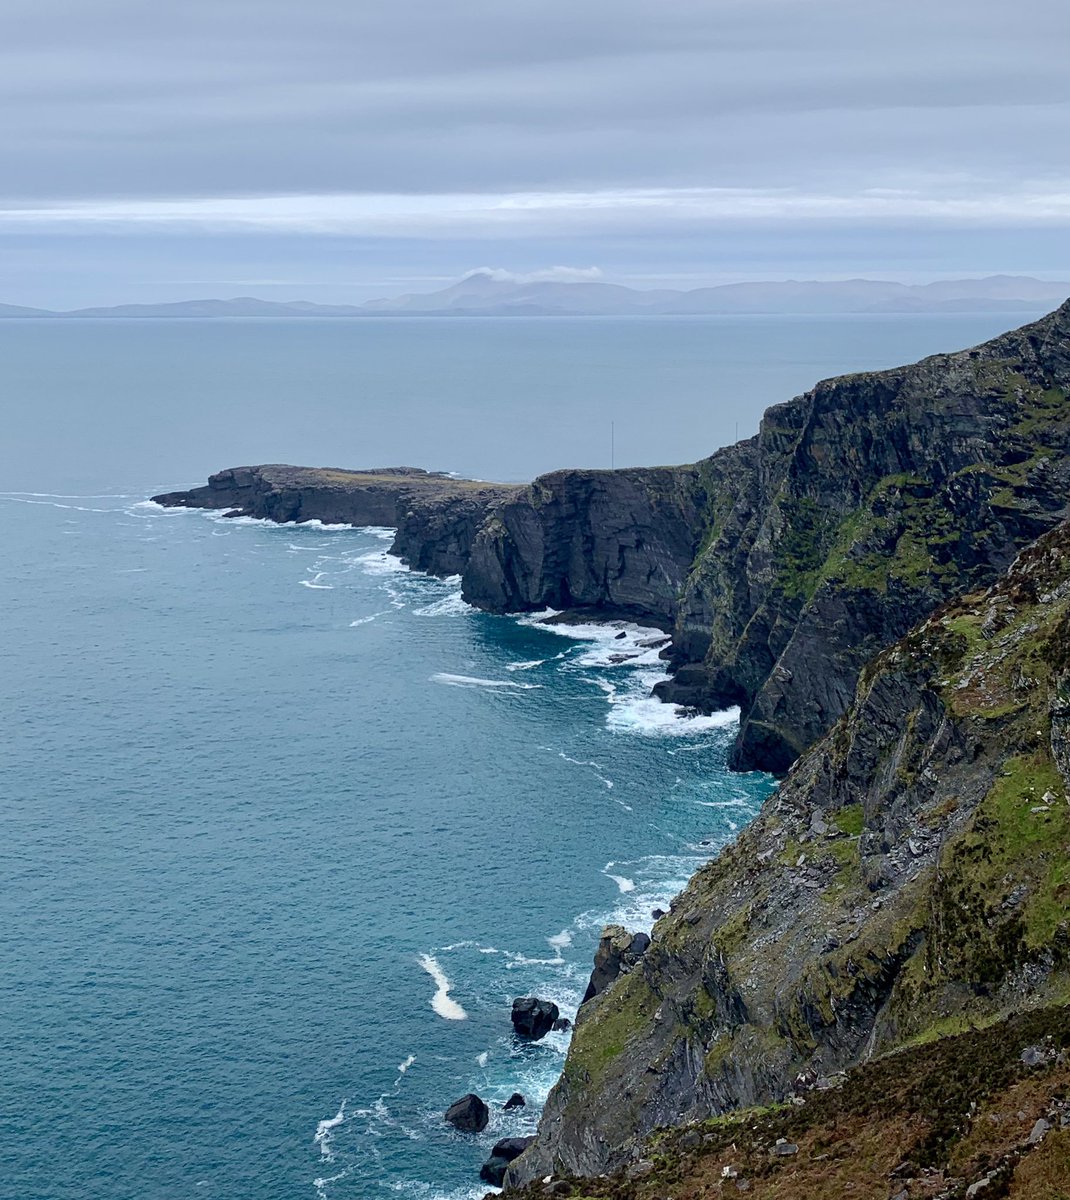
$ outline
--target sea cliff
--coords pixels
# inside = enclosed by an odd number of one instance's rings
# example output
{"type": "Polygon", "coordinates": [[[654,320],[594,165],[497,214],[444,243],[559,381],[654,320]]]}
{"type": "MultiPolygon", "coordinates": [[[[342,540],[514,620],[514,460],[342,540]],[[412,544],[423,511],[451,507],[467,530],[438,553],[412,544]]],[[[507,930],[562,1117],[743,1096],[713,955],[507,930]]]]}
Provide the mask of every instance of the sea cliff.
{"type": "Polygon", "coordinates": [[[732,765],[783,772],[844,713],[863,665],[948,598],[991,583],[1022,548],[1070,512],[1070,302],[1046,318],[973,349],[932,357],[907,367],[833,379],[766,413],[757,436],[683,467],[557,471],[523,487],[454,480],[409,469],[356,472],[272,466],[233,469],[212,477],[207,487],[156,497],[162,504],[203,505],[279,520],[311,519],[396,526],[395,552],[414,567],[441,574],[462,573],[464,597],[492,612],[535,611],[549,606],[633,618],[671,630],[671,680],[659,689],[662,698],[709,710],[739,705],[743,714],[732,765]]]}
{"type": "Polygon", "coordinates": [[[479,530],[463,580],[465,597],[480,607],[502,612],[579,605],[655,619],[671,628],[673,680],[660,689],[663,697],[710,710],[739,704],[744,712],[733,764],[782,772],[846,711],[862,665],[949,597],[993,581],[1020,549],[1067,515],[1070,477],[1070,308],[1070,303],[1039,322],[970,350],[937,356],[905,368],[833,379],[765,414],[758,435],[687,467],[609,472],[571,471],[544,476],[509,500],[479,530]]]}
{"type": "Polygon", "coordinates": [[[1028,547],[993,587],[948,603],[864,667],[846,715],[796,765],[757,820],[720,857],[698,872],[654,929],[651,946],[636,966],[581,1008],[563,1075],[547,1102],[536,1143],[511,1170],[514,1185],[550,1174],[588,1176],[623,1168],[642,1156],[655,1129],[791,1099],[801,1079],[827,1078],[893,1050],[996,1022],[1023,1008],[1066,1002],[1070,989],[1070,522],[1028,547]]]}
{"type": "Polygon", "coordinates": [[[650,945],[582,1005],[563,1074],[546,1104],[535,1143],[508,1168],[507,1187],[595,1197],[720,1195],[734,1157],[747,1159],[759,1196],[836,1195],[826,1163],[845,1128],[883,1130],[871,1195],[964,1196],[971,1172],[991,1171],[972,1196],[1003,1195],[1020,1168],[1048,1173],[1010,1195],[1048,1197],[1060,1183],[1045,1164],[1070,1133],[983,1141],[957,1163],[979,1111],[999,1123],[1001,1104],[1062,1122],[1070,959],[1070,302],[1046,318],[980,346],[889,371],[833,379],[766,413],[758,435],[684,467],[556,472],[511,489],[398,472],[302,472],[294,468],[248,468],[215,476],[209,488],[157,498],[272,517],[396,525],[395,551],[423,570],[460,574],[466,599],[494,613],[561,608],[654,622],[672,633],[665,698],[708,709],[740,704],[743,716],[732,762],[787,776],[755,822],[717,859],[698,872],[654,928],[650,945]],[[969,1095],[956,1072],[967,1069],[986,1080],[969,1095]],[[1019,1057],[1015,1038],[1042,1038],[1019,1057]],[[797,1184],[784,1174],[788,1157],[800,1168],[797,1184]],[[885,1165],[893,1147],[911,1161],[885,1165]]]}

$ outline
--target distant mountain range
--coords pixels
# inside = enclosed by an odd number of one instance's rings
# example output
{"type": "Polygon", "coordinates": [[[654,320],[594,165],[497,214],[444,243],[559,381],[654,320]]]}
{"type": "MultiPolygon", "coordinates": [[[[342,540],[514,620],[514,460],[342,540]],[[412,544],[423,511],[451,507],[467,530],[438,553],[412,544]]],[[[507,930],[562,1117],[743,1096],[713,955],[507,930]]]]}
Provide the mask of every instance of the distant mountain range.
{"type": "Polygon", "coordinates": [[[759,282],[730,284],[687,290],[641,290],[599,281],[512,281],[490,271],[476,271],[442,290],[371,301],[361,305],[326,305],[303,301],[277,302],[248,297],[87,308],[63,312],[0,304],[0,318],[201,318],[348,319],[388,315],[447,316],[530,316],[850,314],[1032,312],[1057,305],[1070,296],[1070,282],[1041,281],[1031,277],[999,275],[978,279],[945,280],[919,286],[876,280],[759,282]]]}

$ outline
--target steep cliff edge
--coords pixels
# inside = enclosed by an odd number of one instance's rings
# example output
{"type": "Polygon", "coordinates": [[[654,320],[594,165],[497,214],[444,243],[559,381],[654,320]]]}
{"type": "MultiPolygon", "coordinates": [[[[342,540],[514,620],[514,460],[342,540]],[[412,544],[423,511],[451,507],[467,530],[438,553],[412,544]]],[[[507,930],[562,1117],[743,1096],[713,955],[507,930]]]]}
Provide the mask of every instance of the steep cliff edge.
{"type": "Polygon", "coordinates": [[[628,1164],[654,1129],[790,1097],[797,1076],[824,1077],[883,1053],[997,1020],[1022,1007],[1065,1002],[1070,995],[1070,521],[1039,538],[991,588],[946,604],[863,669],[848,713],[797,764],[758,818],[722,856],[697,873],[655,930],[641,963],[581,1008],[565,1068],[545,1107],[536,1144],[511,1168],[513,1184],[559,1172],[587,1176],[628,1164]]]}
{"type": "Polygon", "coordinates": [[[1023,547],[1070,512],[1070,302],[1046,318],[973,349],[929,358],[905,368],[833,379],[766,413],[758,435],[689,466],[608,471],[570,470],[546,474],[525,487],[454,480],[410,469],[355,472],[275,466],[235,468],[212,477],[208,486],[155,498],[162,503],[220,508],[276,520],[318,520],[396,526],[395,552],[414,567],[443,575],[462,573],[464,598],[491,612],[534,611],[548,606],[637,619],[672,631],[671,679],[658,688],[661,698],[710,710],[740,705],[743,716],[732,765],[783,772],[843,714],[864,664],[948,598],[991,583],[1023,547]]]}
{"type": "Polygon", "coordinates": [[[542,477],[503,505],[478,532],[463,580],[468,600],[493,611],[578,607],[628,613],[672,626],[674,678],[660,689],[664,698],[711,709],[740,704],[744,713],[733,765],[783,771],[846,710],[862,665],[946,599],[993,581],[1022,547],[1067,515],[1070,480],[1070,302],[1049,317],[973,349],[934,357],[901,369],[836,378],[766,413],[757,436],[688,467],[608,472],[568,471],[542,477]]]}
{"type": "Polygon", "coordinates": [[[392,551],[418,569],[445,576],[459,574],[466,566],[476,532],[491,509],[517,493],[520,485],[494,484],[454,478],[413,468],[383,468],[364,471],[297,467],[279,464],[229,468],[210,476],[207,486],[152,497],[163,506],[227,510],[228,515],[254,517],[280,522],[317,520],[330,524],[395,527],[398,531],[392,551]]]}
{"type": "Polygon", "coordinates": [[[736,453],[693,466],[602,471],[567,470],[544,475],[499,507],[479,531],[463,579],[464,598],[476,606],[497,612],[553,608],[594,610],[627,615],[670,628],[708,519],[707,509],[721,482],[717,467],[736,453]]]}

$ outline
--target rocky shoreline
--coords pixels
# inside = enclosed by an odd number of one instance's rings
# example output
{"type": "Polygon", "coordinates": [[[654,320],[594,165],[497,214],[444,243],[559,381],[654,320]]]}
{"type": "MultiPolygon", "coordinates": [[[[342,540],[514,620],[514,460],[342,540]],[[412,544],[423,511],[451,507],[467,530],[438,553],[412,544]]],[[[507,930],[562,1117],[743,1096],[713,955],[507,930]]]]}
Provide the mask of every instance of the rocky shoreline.
{"type": "Polygon", "coordinates": [[[310,520],[396,527],[393,552],[417,570],[462,577],[463,598],[477,607],[499,613],[559,609],[659,626],[673,635],[667,656],[673,678],[658,688],[659,697],[709,712],[739,705],[743,715],[731,765],[782,774],[847,711],[863,665],[951,597],[992,583],[1022,549],[1070,514],[1070,418],[1064,398],[1070,382],[1070,302],[1046,318],[972,349],[930,358],[908,367],[835,379],[765,413],[759,434],[689,466],[552,472],[525,486],[458,480],[409,468],[351,471],[274,466],[233,468],[212,476],[206,487],[154,497],[160,504],[217,508],[279,521],[310,520]]]}
{"type": "MultiPolygon", "coordinates": [[[[1063,1069],[1070,976],[1070,419],[1070,301],[1048,317],[978,347],[889,371],[833,379],[766,413],[758,435],[687,467],[550,473],[524,487],[465,483],[412,472],[310,472],[284,467],[244,468],[214,476],[210,487],[155,498],[161,503],[201,504],[277,519],[396,525],[395,553],[420,570],[460,575],[466,600],[493,613],[553,609],[625,617],[668,630],[672,679],[658,689],[663,699],[712,710],[739,704],[743,718],[731,762],[739,769],[766,768],[787,778],[735,844],[694,876],[646,941],[607,929],[562,1075],[545,1106],[535,1142],[502,1167],[507,1189],[611,1197],[724,1194],[677,1188],[699,1146],[715,1147],[722,1186],[743,1153],[717,1123],[738,1110],[808,1104],[807,1090],[855,1068],[885,1088],[890,1054],[922,1078],[926,1046],[948,1047],[949,1040],[1048,1006],[1052,1071],[1063,1069]],[[702,1127],[667,1141],[657,1130],[691,1123],[702,1127]]],[[[1044,1159],[1027,1136],[1009,1140],[1000,1158],[979,1150],[960,1179],[953,1153],[976,1113],[952,1079],[925,1079],[935,1101],[900,1104],[908,1128],[889,1132],[912,1156],[885,1174],[910,1183],[900,1196],[995,1196],[1020,1165],[1044,1159]],[[939,1133],[947,1155],[938,1180],[924,1147],[939,1133]]],[[[774,1181],[787,1159],[821,1157],[838,1134],[758,1114],[751,1131],[761,1131],[746,1169],[774,1181]]],[[[999,1039],[979,1035],[962,1050],[976,1070],[999,1067],[1010,1089],[1021,1082],[999,1039]]],[[[1036,1095],[1038,1122],[1064,1113],[1058,1095],[1036,1095]]]]}

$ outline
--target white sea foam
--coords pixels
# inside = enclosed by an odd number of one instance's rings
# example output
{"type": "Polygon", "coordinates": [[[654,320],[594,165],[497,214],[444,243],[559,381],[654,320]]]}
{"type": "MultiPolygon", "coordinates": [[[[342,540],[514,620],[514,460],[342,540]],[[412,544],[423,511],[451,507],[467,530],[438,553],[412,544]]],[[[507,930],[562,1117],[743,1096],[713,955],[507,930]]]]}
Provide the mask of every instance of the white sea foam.
{"type": "Polygon", "coordinates": [[[313,1140],[320,1148],[321,1157],[328,1162],[334,1162],[334,1156],[331,1146],[333,1138],[333,1130],[345,1121],[345,1107],[347,1100],[343,1099],[335,1116],[331,1118],[324,1119],[319,1122],[313,1140]]]}
{"type": "Polygon", "coordinates": [[[566,929],[555,935],[551,936],[546,939],[549,945],[559,950],[567,947],[571,945],[573,940],[573,934],[566,929]]]}
{"type": "Polygon", "coordinates": [[[462,599],[460,591],[459,590],[420,608],[413,609],[413,615],[420,617],[429,617],[452,616],[475,612],[476,610],[462,599]]]}
{"type": "Polygon", "coordinates": [[[669,641],[669,635],[657,628],[619,620],[600,622],[548,622],[548,618],[560,616],[559,611],[548,609],[542,612],[518,618],[519,624],[544,630],[575,641],[592,643],[591,647],[575,660],[582,666],[614,666],[659,661],[660,650],[669,641]]]}
{"type": "Polygon", "coordinates": [[[354,628],[373,622],[380,616],[389,615],[389,610],[383,610],[354,620],[350,622],[349,627],[354,628]]]}
{"type": "Polygon", "coordinates": [[[416,1061],[416,1057],[414,1054],[410,1054],[403,1062],[398,1065],[398,1072],[399,1076],[403,1076],[416,1061]]]}
{"type": "Polygon", "coordinates": [[[452,984],[435,958],[426,953],[418,957],[419,964],[431,977],[438,987],[430,1002],[433,1010],[441,1017],[448,1020],[465,1020],[468,1015],[461,1005],[451,998],[450,993],[452,984]]]}
{"type": "Polygon", "coordinates": [[[502,952],[506,960],[506,969],[513,970],[520,968],[534,966],[558,966],[563,965],[564,961],[559,948],[554,958],[536,957],[527,956],[521,953],[506,951],[502,952]]]}
{"type": "Polygon", "coordinates": [[[524,671],[532,669],[542,665],[549,660],[545,659],[536,660],[513,662],[506,665],[506,669],[510,671],[524,671]]]}
{"type": "Polygon", "coordinates": [[[484,1051],[476,1056],[476,1063],[482,1068],[486,1068],[490,1055],[490,1051],[484,1051]]]}
{"type": "Polygon", "coordinates": [[[565,761],[578,766],[585,767],[589,767],[593,769],[598,779],[604,784],[607,789],[612,789],[614,786],[614,782],[606,776],[601,773],[604,768],[598,763],[588,760],[578,760],[569,756],[562,751],[558,751],[559,757],[565,761]]]}
{"type": "Polygon", "coordinates": [[[543,685],[521,683],[510,680],[492,680],[481,678],[440,672],[431,676],[431,681],[448,686],[467,688],[478,688],[520,690],[540,690],[543,685]]]}
{"type": "Polygon", "coordinates": [[[316,1190],[317,1196],[317,1200],[327,1200],[327,1187],[331,1184],[339,1181],[347,1177],[348,1171],[344,1170],[329,1177],[318,1177],[313,1180],[313,1185],[316,1190]]]}
{"type": "Polygon", "coordinates": [[[333,585],[320,582],[327,573],[325,570],[316,570],[312,578],[307,580],[301,580],[300,583],[307,588],[319,590],[333,590],[333,585]]]}
{"type": "Polygon", "coordinates": [[[102,514],[109,514],[117,510],[98,508],[67,503],[62,503],[57,500],[45,499],[32,499],[14,494],[9,493],[0,495],[0,499],[26,504],[47,506],[61,509],[102,514]]]}
{"type": "Polygon", "coordinates": [[[616,883],[621,893],[627,893],[635,890],[635,881],[627,877],[607,873],[609,878],[616,883]]]}
{"type": "Polygon", "coordinates": [[[736,708],[708,715],[694,713],[680,705],[665,703],[650,694],[655,684],[668,678],[659,672],[637,671],[629,678],[626,685],[620,685],[604,679],[593,680],[605,693],[611,707],[606,720],[607,728],[614,732],[650,736],[694,736],[726,729],[738,724],[740,710],[736,708]]]}
{"type": "Polygon", "coordinates": [[[385,550],[368,551],[355,557],[355,561],[363,570],[365,574],[372,576],[390,576],[409,572],[409,568],[396,556],[385,550]]]}
{"type": "MultiPolygon", "coordinates": [[[[129,499],[131,494],[59,494],[18,491],[4,491],[0,493],[0,498],[11,498],[24,497],[54,499],[129,499]]],[[[161,508],[162,506],[154,505],[154,507],[161,508]]],[[[140,502],[150,504],[153,502],[140,502]]]]}

